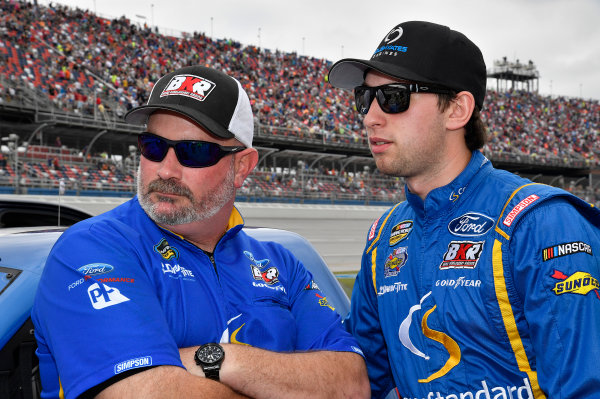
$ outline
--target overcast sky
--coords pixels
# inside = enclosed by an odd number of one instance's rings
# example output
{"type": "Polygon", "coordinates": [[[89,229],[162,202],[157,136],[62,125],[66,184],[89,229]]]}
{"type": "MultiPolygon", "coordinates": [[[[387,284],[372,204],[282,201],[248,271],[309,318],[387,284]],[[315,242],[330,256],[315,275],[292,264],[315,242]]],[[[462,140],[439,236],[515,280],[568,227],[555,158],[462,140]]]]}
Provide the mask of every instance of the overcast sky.
{"type": "MultiPolygon", "coordinates": [[[[369,58],[377,45],[392,27],[401,22],[411,20],[425,20],[446,25],[465,34],[480,47],[489,70],[493,65],[493,61],[507,57],[509,61],[534,62],[540,74],[539,93],[600,99],[600,0],[353,0],[248,0],[244,1],[220,0],[59,0],[58,3],[88,9],[106,17],[128,16],[133,22],[143,22],[174,31],[203,32],[216,38],[230,38],[245,44],[252,44],[273,50],[277,49],[336,61],[343,57],[369,58]]],[[[49,4],[48,0],[37,0],[42,4],[49,4]]]]}

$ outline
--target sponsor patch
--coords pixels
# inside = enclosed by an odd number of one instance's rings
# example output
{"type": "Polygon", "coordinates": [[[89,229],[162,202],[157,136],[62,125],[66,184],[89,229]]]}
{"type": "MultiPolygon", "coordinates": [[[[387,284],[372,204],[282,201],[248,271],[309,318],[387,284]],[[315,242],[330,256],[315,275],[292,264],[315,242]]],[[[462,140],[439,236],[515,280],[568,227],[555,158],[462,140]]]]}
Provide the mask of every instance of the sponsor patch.
{"type": "Polygon", "coordinates": [[[93,307],[97,310],[103,309],[107,307],[119,304],[131,300],[125,296],[116,288],[105,285],[107,284],[103,284],[93,283],[88,289],[88,294],[93,307]]]}
{"type": "Polygon", "coordinates": [[[380,219],[379,217],[372,225],[369,232],[368,240],[371,241],[375,236],[377,226],[380,219]]]}
{"type": "Polygon", "coordinates": [[[475,268],[479,260],[483,250],[484,241],[477,242],[467,241],[453,241],[449,243],[448,248],[444,256],[443,261],[440,265],[440,269],[461,268],[467,268],[471,269],[475,268]]]}
{"type": "Polygon", "coordinates": [[[161,98],[167,96],[174,95],[178,95],[192,98],[198,101],[204,101],[217,85],[215,83],[199,76],[187,74],[183,74],[174,76],[160,95],[161,98]]]}
{"type": "Polygon", "coordinates": [[[521,201],[512,209],[502,223],[508,227],[510,227],[514,220],[518,215],[520,213],[526,208],[534,202],[540,198],[536,194],[532,194],[521,201]]]}
{"type": "Polygon", "coordinates": [[[195,281],[195,277],[192,271],[185,268],[179,265],[180,264],[161,263],[162,267],[163,274],[169,275],[169,277],[176,279],[182,279],[186,280],[195,281]]]}
{"type": "Polygon", "coordinates": [[[413,226],[413,220],[406,220],[399,223],[392,228],[390,236],[389,245],[393,246],[397,244],[408,236],[412,230],[413,226]]]}
{"type": "Polygon", "coordinates": [[[600,295],[598,292],[600,285],[597,279],[593,277],[590,273],[578,271],[569,276],[558,270],[555,269],[551,277],[560,281],[556,283],[552,290],[556,295],[569,294],[587,295],[591,291],[595,291],[598,298],[600,299],[600,295]]]}
{"type": "Polygon", "coordinates": [[[384,277],[393,277],[398,275],[399,271],[407,262],[408,255],[407,254],[407,247],[401,247],[395,249],[388,257],[384,265],[384,277]]]}
{"type": "Polygon", "coordinates": [[[451,234],[458,236],[480,236],[486,234],[494,226],[495,220],[486,215],[474,212],[470,212],[452,220],[448,225],[448,229],[451,234]]]}
{"type": "Polygon", "coordinates": [[[311,281],[311,282],[305,286],[304,290],[320,290],[320,289],[316,283],[312,280],[311,281]]]}
{"type": "Polygon", "coordinates": [[[134,283],[136,279],[124,277],[108,277],[106,278],[97,278],[94,280],[100,283],[114,283],[119,282],[134,283]]]}
{"type": "Polygon", "coordinates": [[[114,366],[114,374],[118,374],[128,370],[143,367],[152,366],[152,356],[145,356],[141,357],[124,361],[119,363],[114,366]]]}
{"type": "Polygon", "coordinates": [[[93,276],[108,273],[114,270],[114,266],[104,263],[92,263],[83,266],[77,269],[77,271],[87,276],[93,276]]]}
{"type": "Polygon", "coordinates": [[[455,289],[462,287],[477,287],[477,288],[481,286],[481,280],[468,279],[464,276],[460,276],[460,277],[456,279],[452,279],[438,280],[436,281],[435,286],[448,287],[455,289]]]}
{"type": "Polygon", "coordinates": [[[573,242],[565,243],[543,249],[542,254],[543,261],[547,261],[551,259],[568,255],[579,253],[585,253],[593,256],[591,246],[586,243],[579,241],[573,242]]]}
{"type": "Polygon", "coordinates": [[[317,293],[317,294],[314,295],[318,298],[319,304],[319,305],[323,307],[327,307],[331,309],[331,310],[335,310],[335,308],[329,304],[329,303],[326,297],[324,297],[317,293]]]}
{"type": "Polygon", "coordinates": [[[160,254],[164,260],[179,259],[179,251],[174,247],[170,246],[170,245],[164,237],[158,244],[153,247],[154,251],[160,254]]]}
{"type": "Polygon", "coordinates": [[[397,282],[392,285],[383,285],[379,287],[378,296],[381,296],[388,293],[397,293],[403,291],[407,291],[407,283],[397,282]]]}
{"type": "Polygon", "coordinates": [[[252,264],[250,266],[252,275],[255,280],[262,281],[270,285],[272,285],[278,282],[279,270],[275,267],[270,267],[266,269],[264,268],[270,263],[269,259],[256,260],[254,256],[251,252],[247,251],[243,251],[244,255],[251,260],[252,264]]]}

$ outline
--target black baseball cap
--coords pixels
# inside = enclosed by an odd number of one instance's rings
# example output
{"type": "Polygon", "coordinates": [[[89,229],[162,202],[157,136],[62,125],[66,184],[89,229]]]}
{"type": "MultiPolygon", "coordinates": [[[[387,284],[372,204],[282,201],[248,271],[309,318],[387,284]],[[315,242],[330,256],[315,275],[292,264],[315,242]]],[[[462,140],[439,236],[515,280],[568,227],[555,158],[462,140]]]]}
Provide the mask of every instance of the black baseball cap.
{"type": "Polygon", "coordinates": [[[152,90],[147,104],[135,108],[126,113],[125,122],[138,125],[146,124],[150,115],[157,110],[170,110],[181,114],[191,119],[208,131],[216,136],[223,138],[235,138],[247,147],[252,146],[254,124],[252,111],[248,95],[236,79],[218,70],[202,66],[188,66],[165,75],[158,80],[152,90]]]}
{"type": "Polygon", "coordinates": [[[329,82],[335,87],[346,89],[353,89],[363,83],[367,72],[371,69],[399,79],[445,87],[458,91],[470,91],[473,95],[477,106],[481,109],[485,98],[487,76],[485,63],[480,49],[462,33],[452,30],[446,26],[423,21],[408,21],[395,26],[383,39],[369,60],[347,58],[334,63],[329,72],[329,82]]]}

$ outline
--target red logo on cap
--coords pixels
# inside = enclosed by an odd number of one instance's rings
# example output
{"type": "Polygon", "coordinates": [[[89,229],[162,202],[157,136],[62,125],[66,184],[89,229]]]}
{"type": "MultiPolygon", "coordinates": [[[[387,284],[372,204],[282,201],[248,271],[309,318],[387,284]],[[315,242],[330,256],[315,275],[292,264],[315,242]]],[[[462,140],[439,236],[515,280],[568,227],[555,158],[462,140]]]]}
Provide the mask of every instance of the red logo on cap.
{"type": "Polygon", "coordinates": [[[173,95],[181,95],[193,98],[199,101],[204,101],[216,86],[215,83],[198,76],[192,75],[176,75],[171,80],[160,95],[162,97],[173,95]]]}

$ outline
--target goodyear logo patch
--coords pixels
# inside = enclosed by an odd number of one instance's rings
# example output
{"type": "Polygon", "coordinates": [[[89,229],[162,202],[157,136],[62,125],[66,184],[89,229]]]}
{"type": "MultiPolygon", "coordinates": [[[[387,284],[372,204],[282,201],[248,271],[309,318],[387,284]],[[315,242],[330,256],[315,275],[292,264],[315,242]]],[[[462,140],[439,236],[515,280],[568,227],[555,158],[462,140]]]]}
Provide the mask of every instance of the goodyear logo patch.
{"type": "Polygon", "coordinates": [[[166,260],[175,259],[179,259],[179,253],[177,249],[173,247],[167,242],[165,238],[162,238],[158,244],[153,247],[154,251],[158,253],[166,260]]]}
{"type": "Polygon", "coordinates": [[[398,275],[399,271],[407,262],[408,255],[407,254],[407,247],[401,247],[394,250],[388,257],[384,265],[384,277],[393,277],[398,275]]]}
{"type": "MultiPolygon", "coordinates": [[[[591,291],[600,289],[600,285],[597,279],[593,277],[590,273],[578,271],[569,276],[565,275],[562,271],[555,270],[551,277],[559,280],[552,289],[556,295],[569,294],[587,295],[591,291]]],[[[597,290],[596,295],[600,297],[597,290]]]]}
{"type": "Polygon", "coordinates": [[[547,261],[551,259],[568,255],[579,253],[585,253],[593,256],[591,246],[586,243],[579,241],[575,242],[565,243],[543,249],[542,252],[543,261],[547,261]]]}
{"type": "Polygon", "coordinates": [[[408,236],[412,230],[413,226],[413,220],[406,220],[399,223],[392,228],[389,243],[391,247],[397,244],[408,236]]]}

